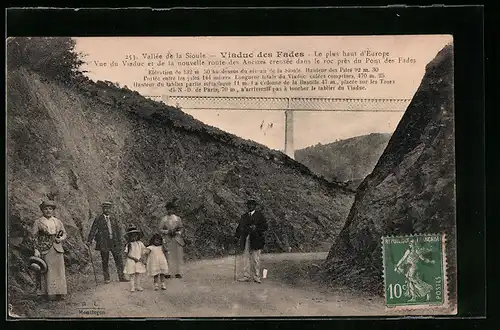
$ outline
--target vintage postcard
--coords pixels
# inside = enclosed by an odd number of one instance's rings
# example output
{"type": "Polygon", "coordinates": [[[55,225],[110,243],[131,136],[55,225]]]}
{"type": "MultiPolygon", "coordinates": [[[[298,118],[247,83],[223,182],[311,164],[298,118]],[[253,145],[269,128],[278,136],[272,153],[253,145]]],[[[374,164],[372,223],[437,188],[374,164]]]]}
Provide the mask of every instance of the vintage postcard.
{"type": "Polygon", "coordinates": [[[353,316],[453,315],[457,313],[457,271],[456,258],[453,39],[451,35],[385,35],[377,36],[133,37],[19,37],[7,39],[7,94],[8,256],[8,314],[10,318],[147,318],[353,316]]]}

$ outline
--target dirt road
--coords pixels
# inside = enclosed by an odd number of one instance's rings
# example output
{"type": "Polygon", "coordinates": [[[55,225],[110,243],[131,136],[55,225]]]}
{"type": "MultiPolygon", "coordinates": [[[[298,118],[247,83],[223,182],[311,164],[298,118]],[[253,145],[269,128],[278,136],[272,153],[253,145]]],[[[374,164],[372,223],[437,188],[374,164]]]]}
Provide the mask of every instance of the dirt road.
{"type": "Polygon", "coordinates": [[[155,317],[165,318],[186,317],[225,317],[258,316],[333,316],[376,315],[384,314],[383,298],[355,296],[342,290],[328,292],[303,285],[284,284],[274,272],[281,269],[274,266],[287,261],[324,260],[326,253],[292,253],[288,254],[263,254],[262,259],[263,267],[269,269],[268,277],[262,284],[234,282],[233,277],[234,258],[230,257],[213,260],[203,260],[186,264],[186,275],[181,279],[169,279],[167,290],[153,291],[152,279],[144,279],[144,292],[129,292],[129,284],[116,282],[100,285],[87,291],[72,294],[63,301],[41,304],[38,309],[38,317],[155,317]]]}

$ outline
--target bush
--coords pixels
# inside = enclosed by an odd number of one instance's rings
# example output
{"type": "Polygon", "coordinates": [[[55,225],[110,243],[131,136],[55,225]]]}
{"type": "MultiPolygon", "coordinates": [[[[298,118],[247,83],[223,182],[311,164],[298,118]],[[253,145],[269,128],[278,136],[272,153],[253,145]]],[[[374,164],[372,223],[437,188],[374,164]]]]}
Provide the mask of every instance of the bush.
{"type": "Polygon", "coordinates": [[[15,37],[7,40],[7,68],[10,70],[22,67],[35,72],[64,83],[68,83],[72,81],[76,78],[83,77],[83,73],[79,67],[85,62],[81,59],[86,55],[84,54],[75,52],[74,48],[76,44],[75,40],[69,37],[15,37]]]}

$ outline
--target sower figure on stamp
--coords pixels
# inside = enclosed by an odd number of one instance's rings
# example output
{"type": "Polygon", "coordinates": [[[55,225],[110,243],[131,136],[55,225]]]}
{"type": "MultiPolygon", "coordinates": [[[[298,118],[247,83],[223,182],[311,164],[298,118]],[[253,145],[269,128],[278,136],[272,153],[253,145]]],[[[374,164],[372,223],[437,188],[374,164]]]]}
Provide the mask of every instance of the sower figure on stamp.
{"type": "Polygon", "coordinates": [[[413,302],[420,298],[425,297],[426,301],[430,301],[430,295],[433,289],[433,286],[422,279],[418,271],[418,265],[421,261],[427,263],[434,264],[435,260],[429,260],[422,255],[425,251],[421,249],[415,241],[414,239],[409,242],[409,247],[405,252],[403,256],[395,266],[395,271],[404,274],[406,282],[405,296],[410,297],[409,302],[413,302]]]}
{"type": "Polygon", "coordinates": [[[109,264],[109,257],[110,251],[113,256],[115,263],[119,279],[122,282],[127,282],[123,273],[123,266],[122,251],[123,247],[122,240],[122,233],[121,226],[117,219],[111,214],[111,209],[113,205],[111,202],[104,202],[102,205],[102,214],[95,218],[90,230],[87,242],[87,245],[90,246],[95,238],[96,244],[95,250],[100,251],[101,256],[104,279],[106,283],[110,283],[109,264]]]}
{"type": "Polygon", "coordinates": [[[240,264],[243,264],[243,276],[237,280],[243,282],[248,282],[252,280],[257,283],[261,283],[260,266],[260,259],[261,251],[265,244],[265,233],[268,229],[268,225],[264,216],[260,211],[256,210],[257,202],[254,200],[248,200],[247,205],[248,211],[242,215],[236,230],[237,250],[240,255],[240,264]]]}

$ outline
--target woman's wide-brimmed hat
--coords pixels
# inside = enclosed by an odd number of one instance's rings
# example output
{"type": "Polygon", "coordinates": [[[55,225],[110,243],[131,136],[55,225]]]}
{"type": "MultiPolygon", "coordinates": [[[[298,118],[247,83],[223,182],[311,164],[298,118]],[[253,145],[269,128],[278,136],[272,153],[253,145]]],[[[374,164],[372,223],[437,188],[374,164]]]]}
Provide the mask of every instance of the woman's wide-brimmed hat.
{"type": "Polygon", "coordinates": [[[168,210],[172,210],[176,208],[177,206],[177,200],[175,197],[172,201],[168,202],[165,204],[165,208],[168,210]]]}
{"type": "Polygon", "coordinates": [[[43,209],[44,208],[48,206],[53,207],[51,208],[56,209],[57,206],[55,202],[51,200],[44,200],[39,206],[42,211],[43,209]]]}
{"type": "Polygon", "coordinates": [[[47,271],[47,266],[46,262],[42,259],[38,257],[34,256],[33,256],[29,258],[30,269],[32,270],[39,273],[46,273],[47,271]]]}
{"type": "Polygon", "coordinates": [[[130,224],[125,234],[126,235],[137,234],[141,237],[143,236],[142,232],[135,226],[130,224]]]}

